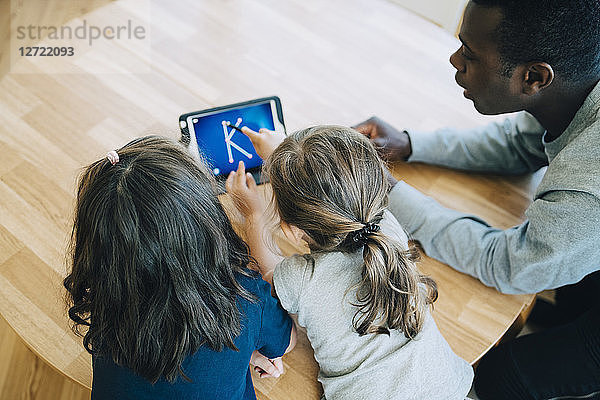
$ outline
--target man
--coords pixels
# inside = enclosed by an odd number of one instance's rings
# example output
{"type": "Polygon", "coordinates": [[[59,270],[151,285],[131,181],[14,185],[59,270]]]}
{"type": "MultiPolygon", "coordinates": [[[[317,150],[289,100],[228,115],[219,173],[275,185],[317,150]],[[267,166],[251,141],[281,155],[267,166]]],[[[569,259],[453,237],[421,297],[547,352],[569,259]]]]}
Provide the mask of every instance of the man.
{"type": "Polygon", "coordinates": [[[600,286],[600,249],[600,0],[471,0],[467,5],[459,37],[463,45],[449,58],[456,71],[456,82],[465,89],[464,94],[481,114],[498,114],[525,110],[514,118],[478,129],[461,132],[445,129],[430,133],[402,132],[374,117],[355,127],[381,147],[383,155],[391,160],[420,161],[459,169],[514,174],[529,172],[548,166],[522,224],[506,230],[495,229],[477,217],[446,209],[403,182],[396,183],[390,193],[390,210],[429,255],[473,276],[505,293],[531,293],[564,286],[564,291],[587,299],[569,310],[574,314],[558,316],[565,324],[500,345],[483,358],[476,373],[475,388],[480,399],[600,398],[600,308],[597,299],[600,286]],[[578,286],[567,286],[578,282],[587,276],[578,286]]]}

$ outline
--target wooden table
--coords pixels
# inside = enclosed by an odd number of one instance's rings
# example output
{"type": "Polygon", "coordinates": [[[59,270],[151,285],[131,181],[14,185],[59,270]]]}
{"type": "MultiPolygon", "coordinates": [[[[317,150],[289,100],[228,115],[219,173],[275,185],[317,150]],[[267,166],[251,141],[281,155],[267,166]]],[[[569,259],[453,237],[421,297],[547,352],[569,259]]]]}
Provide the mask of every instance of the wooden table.
{"type": "MultiPolygon", "coordinates": [[[[447,60],[459,41],[435,26],[385,0],[338,0],[326,2],[315,0],[254,0],[157,2],[146,1],[150,12],[140,12],[134,0],[116,0],[81,17],[96,23],[110,24],[114,15],[126,16],[148,28],[149,47],[117,40],[90,47],[81,45],[78,57],[61,60],[54,75],[39,57],[19,57],[11,70],[0,82],[0,314],[41,359],[89,389],[91,381],[90,358],[72,332],[65,311],[61,282],[66,273],[66,252],[72,219],[75,180],[80,168],[135,137],[152,133],[178,138],[177,117],[185,112],[272,94],[280,95],[289,131],[318,123],[354,124],[374,113],[399,127],[430,129],[446,125],[466,127],[489,121],[477,114],[454,83],[452,69],[447,60]],[[121,64],[127,58],[138,63],[121,64]]],[[[440,294],[433,313],[441,331],[456,353],[473,364],[501,338],[533,301],[533,295],[505,296],[434,260],[425,259],[420,268],[437,280],[440,294]]],[[[495,226],[508,227],[521,222],[539,175],[509,178],[461,173],[423,165],[397,165],[393,173],[448,206],[480,215],[495,226]]],[[[279,379],[257,380],[256,387],[260,399],[318,398],[317,368],[304,335],[297,348],[284,358],[288,372],[279,379]]]]}

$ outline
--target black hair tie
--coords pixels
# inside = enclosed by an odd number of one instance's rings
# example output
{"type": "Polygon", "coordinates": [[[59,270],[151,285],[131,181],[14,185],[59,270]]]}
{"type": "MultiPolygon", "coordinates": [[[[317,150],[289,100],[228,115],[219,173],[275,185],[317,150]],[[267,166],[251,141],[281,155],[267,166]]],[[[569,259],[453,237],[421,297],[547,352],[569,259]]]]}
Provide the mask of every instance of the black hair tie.
{"type": "Polygon", "coordinates": [[[367,243],[369,235],[380,231],[380,227],[378,224],[371,222],[365,224],[362,228],[351,233],[352,237],[352,241],[357,244],[364,245],[367,243]]]}

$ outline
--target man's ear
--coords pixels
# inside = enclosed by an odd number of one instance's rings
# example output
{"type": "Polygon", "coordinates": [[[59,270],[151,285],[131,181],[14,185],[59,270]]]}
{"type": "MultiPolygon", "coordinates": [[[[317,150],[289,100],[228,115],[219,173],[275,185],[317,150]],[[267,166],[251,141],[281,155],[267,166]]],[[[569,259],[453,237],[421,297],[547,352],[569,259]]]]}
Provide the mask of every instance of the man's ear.
{"type": "Polygon", "coordinates": [[[304,236],[305,235],[304,231],[294,225],[291,225],[285,222],[281,221],[280,224],[283,233],[286,238],[291,242],[295,244],[301,244],[304,236]]]}
{"type": "Polygon", "coordinates": [[[554,72],[552,67],[547,63],[539,62],[528,63],[524,76],[523,83],[523,94],[532,95],[536,94],[543,89],[549,86],[554,81],[554,72]]]}

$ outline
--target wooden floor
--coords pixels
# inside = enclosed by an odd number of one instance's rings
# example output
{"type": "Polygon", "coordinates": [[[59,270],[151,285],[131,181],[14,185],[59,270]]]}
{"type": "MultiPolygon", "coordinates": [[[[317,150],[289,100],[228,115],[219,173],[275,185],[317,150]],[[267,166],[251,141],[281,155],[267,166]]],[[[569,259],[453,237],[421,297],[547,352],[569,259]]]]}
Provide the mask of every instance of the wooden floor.
{"type": "Polygon", "coordinates": [[[90,390],[68,379],[61,373],[53,369],[33,353],[22,341],[0,315],[0,399],[5,400],[85,400],[90,398],[90,390]]]}
{"type": "MultiPolygon", "coordinates": [[[[7,323],[4,318],[0,315],[0,400],[90,400],[90,390],[67,378],[61,373],[53,368],[28,348],[23,341],[7,323]]],[[[41,25],[60,25],[104,5],[108,4],[111,0],[50,0],[42,1],[34,0],[21,2],[22,11],[31,17],[31,21],[41,25]]],[[[10,71],[10,34],[11,0],[0,0],[0,79],[10,71]]],[[[0,247],[3,253],[0,257],[5,256],[8,249],[0,247]]],[[[5,147],[0,143],[0,150],[6,151],[5,147]]],[[[0,232],[0,237],[5,238],[5,232],[0,232]]],[[[6,160],[7,154],[1,155],[6,160]]]]}
{"type": "MultiPolygon", "coordinates": [[[[20,60],[27,73],[11,72],[7,28],[9,0],[0,1],[0,303],[12,305],[3,316],[27,341],[27,347],[3,318],[0,322],[0,399],[88,399],[89,390],[71,382],[38,357],[54,344],[48,337],[64,338],[64,347],[51,349],[71,377],[89,386],[89,356],[82,350],[80,339],[68,335],[58,284],[65,273],[65,248],[71,220],[75,179],[79,168],[137,136],[153,133],[177,138],[177,118],[180,113],[272,94],[282,97],[287,128],[293,130],[317,123],[353,124],[375,113],[397,126],[427,129],[448,125],[468,127],[490,120],[477,115],[454,82],[452,69],[446,60],[458,42],[453,37],[385,0],[221,0],[164,2],[152,1],[152,60],[138,53],[140,64],[151,65],[151,73],[92,74],[96,66],[119,66],[120,58],[100,46],[74,65],[71,73],[47,74],[35,59],[20,60]],[[35,311],[36,318],[22,318],[25,309],[35,311]]],[[[407,166],[395,172],[423,191],[443,201],[444,205],[482,215],[495,226],[508,227],[520,221],[538,177],[496,178],[452,172],[440,177],[440,168],[407,166]]],[[[508,328],[509,324],[489,317],[502,300],[486,302],[481,292],[497,296],[471,279],[464,293],[441,287],[441,293],[457,311],[441,316],[439,324],[444,329],[459,321],[466,329],[446,338],[465,350],[462,356],[472,362],[504,332],[499,328],[488,338],[458,311],[461,304],[478,311],[486,324],[508,328]]],[[[80,0],[11,0],[38,24],[55,25],[115,5],[136,13],[126,1],[80,0]]],[[[319,399],[314,383],[317,370],[295,351],[285,358],[286,366],[294,371],[294,385],[307,388],[290,393],[272,380],[263,380],[256,386],[259,400],[319,399]]],[[[449,281],[458,278],[454,271],[432,261],[430,268],[442,268],[449,281]]],[[[298,347],[309,353],[310,347],[304,337],[298,347]]],[[[522,299],[515,297],[512,304],[518,312],[522,299]]],[[[293,375],[282,376],[280,384],[293,375]]]]}

